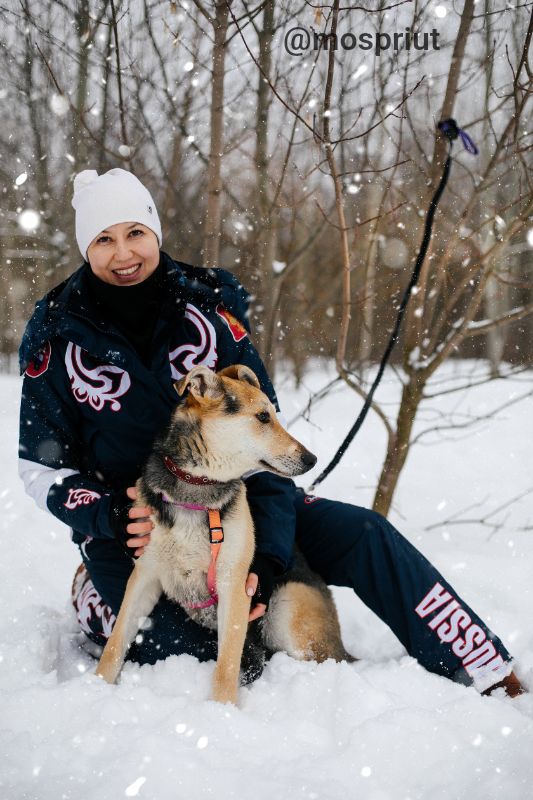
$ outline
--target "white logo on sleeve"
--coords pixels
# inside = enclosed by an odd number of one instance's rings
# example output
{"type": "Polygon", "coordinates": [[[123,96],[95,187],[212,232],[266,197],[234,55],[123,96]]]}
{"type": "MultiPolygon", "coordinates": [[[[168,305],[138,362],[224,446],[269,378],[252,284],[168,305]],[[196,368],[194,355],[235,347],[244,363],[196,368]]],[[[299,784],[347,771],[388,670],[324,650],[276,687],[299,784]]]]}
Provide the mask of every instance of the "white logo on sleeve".
{"type": "Polygon", "coordinates": [[[83,364],[82,355],[85,351],[79,346],[69,342],[65,354],[65,362],[67,371],[70,378],[72,391],[77,401],[81,403],[88,402],[91,407],[97,411],[101,411],[108,402],[112,411],[117,411],[121,410],[121,403],[116,399],[125,394],[131,386],[131,380],[129,374],[123,369],[113,365],[101,365],[91,368],[83,364]]]}
{"type": "Polygon", "coordinates": [[[63,505],[70,510],[74,510],[79,506],[92,504],[102,497],[96,491],[80,488],[76,489],[70,489],[67,500],[63,505]]]}

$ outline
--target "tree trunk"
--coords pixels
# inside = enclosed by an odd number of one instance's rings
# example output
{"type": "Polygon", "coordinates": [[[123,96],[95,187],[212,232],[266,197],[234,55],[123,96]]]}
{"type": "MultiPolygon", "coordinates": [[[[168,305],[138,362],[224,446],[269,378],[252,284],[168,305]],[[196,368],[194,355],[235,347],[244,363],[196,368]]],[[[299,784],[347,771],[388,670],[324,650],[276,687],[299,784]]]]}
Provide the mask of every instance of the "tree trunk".
{"type": "MultiPolygon", "coordinates": [[[[508,294],[507,287],[496,279],[495,275],[491,274],[486,283],[484,295],[484,307],[485,317],[489,319],[495,319],[501,316],[508,307],[508,294]]],[[[487,354],[490,366],[491,377],[495,378],[499,376],[501,363],[505,346],[507,326],[500,326],[488,331],[486,340],[487,354]]],[[[488,211],[491,215],[496,214],[497,198],[497,191],[493,188],[484,194],[479,214],[481,225],[483,221],[482,213],[488,211]]],[[[485,0],[485,41],[486,53],[490,52],[493,34],[492,23],[492,5],[491,0],[485,0]]],[[[495,224],[483,226],[480,237],[480,247],[481,253],[488,252],[494,243],[495,237],[495,224]]],[[[485,112],[489,111],[491,99],[491,89],[493,77],[493,60],[489,59],[486,72],[485,95],[485,112]]],[[[483,141],[489,141],[490,133],[488,113],[483,123],[483,141]]],[[[501,208],[506,204],[502,201],[501,208]]]]}
{"type": "Polygon", "coordinates": [[[254,247],[252,268],[257,277],[258,295],[264,310],[262,331],[259,341],[259,352],[271,377],[275,368],[275,328],[280,308],[274,298],[276,293],[272,291],[273,272],[272,265],[275,252],[275,247],[271,215],[271,206],[269,194],[268,149],[268,117],[270,102],[270,89],[263,75],[269,76],[271,69],[271,44],[273,33],[275,1],[266,3],[263,16],[263,28],[258,32],[259,48],[259,60],[256,123],[256,139],[255,162],[257,177],[257,198],[255,218],[256,232],[254,247]]]}
{"type": "MultiPolygon", "coordinates": [[[[509,307],[508,291],[506,285],[497,279],[495,272],[491,272],[488,277],[483,291],[483,311],[485,319],[499,319],[509,307]]],[[[490,366],[491,377],[495,378],[499,376],[507,334],[507,326],[498,326],[488,331],[486,335],[486,353],[490,366]]],[[[483,226],[480,237],[480,250],[482,254],[489,252],[496,240],[496,222],[483,226]]],[[[483,209],[492,215],[496,215],[497,199],[492,199],[492,190],[483,196],[483,209]]]]}
{"type": "Polygon", "coordinates": [[[396,433],[389,438],[386,456],[380,477],[373,504],[373,510],[379,512],[384,516],[388,515],[393,496],[402,470],[406,461],[409,449],[412,428],[421,399],[425,383],[417,373],[411,376],[408,383],[404,387],[397,419],[396,433]]]}
{"type": "MultiPolygon", "coordinates": [[[[506,286],[498,281],[493,274],[488,279],[485,289],[484,304],[486,318],[491,319],[496,319],[502,316],[508,308],[508,303],[506,286]]],[[[499,326],[492,329],[487,332],[487,354],[490,366],[491,377],[496,378],[500,375],[500,369],[506,342],[507,326],[499,326]]]]}
{"type": "MultiPolygon", "coordinates": [[[[330,48],[329,52],[324,99],[323,130],[323,142],[324,150],[335,192],[335,202],[341,249],[342,279],[341,312],[335,362],[338,374],[343,378],[346,374],[346,351],[351,318],[351,264],[346,221],[343,188],[337,167],[332,142],[330,121],[331,99],[333,85],[335,64],[335,56],[334,49],[330,48]]],[[[334,0],[332,10],[331,35],[336,36],[339,9],[339,0],[334,0]]]]}
{"type": "MultiPolygon", "coordinates": [[[[462,69],[466,46],[473,20],[475,0],[465,0],[464,6],[461,13],[461,19],[451,59],[445,95],[441,110],[440,119],[447,119],[452,117],[462,69]]],[[[431,194],[438,181],[447,155],[448,144],[444,136],[437,136],[431,172],[432,185],[431,194]]]]}
{"type": "MultiPolygon", "coordinates": [[[[358,351],[358,360],[363,368],[371,362],[374,329],[375,309],[376,298],[375,293],[376,269],[378,254],[378,232],[380,224],[379,217],[371,224],[367,240],[368,244],[366,262],[363,266],[364,270],[364,282],[362,287],[363,297],[361,311],[360,337],[358,351]]],[[[370,218],[376,215],[381,208],[381,188],[375,180],[367,186],[366,218],[370,218]]]]}
{"type": "Polygon", "coordinates": [[[215,267],[219,262],[219,249],[221,218],[221,167],[224,142],[223,121],[224,105],[224,88],[226,41],[230,0],[219,0],[216,5],[216,13],[214,23],[213,68],[212,73],[212,88],[210,118],[210,126],[211,132],[207,195],[207,211],[205,225],[203,255],[203,262],[205,267],[215,267]]]}
{"type": "Polygon", "coordinates": [[[108,129],[109,125],[108,112],[110,101],[110,87],[109,87],[111,72],[112,37],[113,33],[111,25],[107,26],[107,35],[104,53],[104,58],[102,66],[101,109],[101,122],[99,130],[99,136],[100,146],[98,152],[98,170],[99,174],[105,172],[108,164],[108,157],[105,149],[108,137],[108,129]]]}
{"type": "Polygon", "coordinates": [[[89,51],[87,45],[88,41],[90,20],[89,13],[89,0],[82,0],[77,5],[77,10],[75,15],[76,31],[78,39],[78,69],[75,100],[76,112],[73,117],[72,154],[77,171],[81,171],[87,167],[87,150],[84,129],[81,121],[85,112],[87,97],[89,61],[89,51]]]}

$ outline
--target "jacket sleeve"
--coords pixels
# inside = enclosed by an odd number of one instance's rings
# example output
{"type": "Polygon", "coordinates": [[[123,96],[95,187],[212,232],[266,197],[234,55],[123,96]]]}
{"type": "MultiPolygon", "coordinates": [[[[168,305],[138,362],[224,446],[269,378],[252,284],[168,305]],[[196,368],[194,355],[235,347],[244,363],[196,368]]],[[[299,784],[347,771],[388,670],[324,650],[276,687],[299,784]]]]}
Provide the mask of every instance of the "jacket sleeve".
{"type": "Polygon", "coordinates": [[[109,522],[111,492],[99,481],[83,474],[78,433],[80,423],[79,414],[72,399],[71,391],[63,360],[59,356],[59,345],[47,343],[34,357],[26,369],[23,382],[20,415],[19,456],[19,474],[24,483],[26,491],[42,509],[49,511],[81,537],[115,538],[109,522]]]}
{"type": "MultiPolygon", "coordinates": [[[[254,523],[256,544],[256,551],[267,555],[277,562],[284,571],[290,563],[294,546],[296,525],[295,502],[296,487],[291,479],[282,477],[268,471],[260,471],[245,479],[248,500],[254,523]]],[[[263,363],[248,336],[243,335],[239,342],[225,340],[226,346],[219,349],[219,369],[235,363],[243,364],[251,368],[258,377],[262,390],[269,398],[279,412],[279,406],[274,389],[263,363]]]]}
{"type": "Polygon", "coordinates": [[[257,552],[267,555],[279,564],[283,571],[287,569],[291,561],[294,546],[296,517],[294,501],[295,493],[295,485],[292,480],[274,474],[270,472],[262,471],[251,476],[245,480],[249,505],[254,523],[257,552]]]}

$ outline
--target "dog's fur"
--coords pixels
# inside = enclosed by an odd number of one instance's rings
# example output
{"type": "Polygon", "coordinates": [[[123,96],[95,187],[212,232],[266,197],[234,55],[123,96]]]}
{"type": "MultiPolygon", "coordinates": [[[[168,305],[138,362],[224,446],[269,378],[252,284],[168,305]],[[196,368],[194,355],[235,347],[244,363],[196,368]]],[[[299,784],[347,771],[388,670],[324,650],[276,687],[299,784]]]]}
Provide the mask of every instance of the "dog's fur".
{"type": "MultiPolygon", "coordinates": [[[[163,592],[183,606],[191,618],[203,626],[218,630],[218,657],[213,680],[212,699],[236,703],[240,663],[247,632],[250,601],[244,590],[254,550],[253,525],[241,476],[252,470],[268,469],[285,477],[304,473],[314,465],[317,459],[281,427],[272,404],[261,391],[255,373],[240,364],[215,374],[205,367],[196,367],[176,385],[177,392],[186,398],[175,410],[166,433],[157,440],[138,484],[137,506],[152,506],[154,527],[148,547],[136,562],[113,630],[98,665],[97,674],[110,683],[117,679],[128,648],[144,617],[148,617],[163,592]],[[211,555],[206,514],[163,502],[162,492],[176,503],[189,503],[220,510],[225,536],[216,565],[218,604],[196,610],[189,605],[209,599],[206,578],[211,555]],[[217,484],[195,485],[176,478],[163,464],[165,455],[193,476],[205,476],[217,484]]],[[[296,658],[322,661],[327,658],[354,660],[343,648],[337,614],[331,594],[318,576],[313,576],[300,555],[294,568],[279,581],[261,625],[263,642],[270,651],[284,650],[296,658]]]]}

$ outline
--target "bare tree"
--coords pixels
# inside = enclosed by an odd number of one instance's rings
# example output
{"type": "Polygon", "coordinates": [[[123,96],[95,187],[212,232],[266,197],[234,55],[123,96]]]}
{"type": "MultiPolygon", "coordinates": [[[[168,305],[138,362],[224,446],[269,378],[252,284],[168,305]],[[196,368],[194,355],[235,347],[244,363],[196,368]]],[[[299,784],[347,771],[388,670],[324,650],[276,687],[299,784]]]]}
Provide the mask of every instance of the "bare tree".
{"type": "MultiPolygon", "coordinates": [[[[532,312],[533,304],[510,311],[495,319],[476,323],[475,318],[484,298],[488,281],[496,273],[507,244],[524,230],[528,218],[533,211],[533,194],[530,189],[515,196],[507,209],[513,209],[513,217],[503,234],[484,251],[477,252],[473,265],[452,277],[448,268],[460,246],[460,225],[449,231],[448,239],[433,247],[433,258],[427,260],[407,319],[403,363],[406,377],[394,431],[389,438],[386,456],[380,477],[374,503],[375,510],[387,515],[398,480],[409,450],[412,427],[428,381],[445,359],[456,353],[463,342],[470,337],[482,334],[532,312]]],[[[494,178],[495,169],[505,172],[509,159],[517,157],[516,148],[512,136],[525,116],[531,93],[530,78],[522,83],[521,73],[525,73],[533,23],[531,18],[514,71],[514,79],[505,98],[516,109],[501,134],[494,139],[494,151],[480,179],[472,182],[460,216],[461,222],[468,220],[476,203],[494,178]]],[[[464,7],[440,117],[445,118],[452,116],[457,99],[459,78],[465,55],[465,49],[473,14],[473,2],[467,0],[464,7]]],[[[437,137],[430,174],[435,182],[445,154],[445,141],[437,137]]]]}
{"type": "Polygon", "coordinates": [[[197,7],[210,24],[213,31],[211,98],[210,121],[210,142],[207,193],[207,209],[204,233],[203,260],[206,267],[216,266],[219,262],[219,250],[221,219],[221,168],[224,144],[224,91],[226,40],[228,28],[229,11],[232,0],[216,0],[215,5],[215,16],[210,15],[200,0],[194,0],[197,7]]]}

